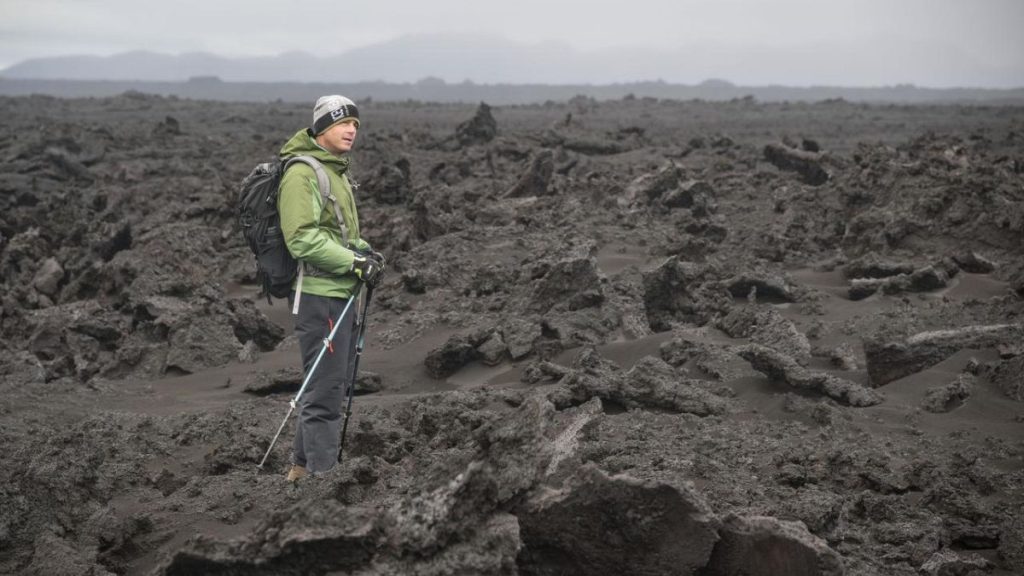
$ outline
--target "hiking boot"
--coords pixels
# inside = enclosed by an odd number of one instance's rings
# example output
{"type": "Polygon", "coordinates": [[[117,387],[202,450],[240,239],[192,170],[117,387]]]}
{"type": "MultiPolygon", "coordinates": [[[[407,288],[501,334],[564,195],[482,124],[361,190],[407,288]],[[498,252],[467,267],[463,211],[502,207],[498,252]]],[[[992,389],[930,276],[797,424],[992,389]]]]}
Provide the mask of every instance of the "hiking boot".
{"type": "Polygon", "coordinates": [[[309,474],[309,473],[305,467],[297,465],[292,465],[286,476],[286,480],[293,483],[309,474]]]}

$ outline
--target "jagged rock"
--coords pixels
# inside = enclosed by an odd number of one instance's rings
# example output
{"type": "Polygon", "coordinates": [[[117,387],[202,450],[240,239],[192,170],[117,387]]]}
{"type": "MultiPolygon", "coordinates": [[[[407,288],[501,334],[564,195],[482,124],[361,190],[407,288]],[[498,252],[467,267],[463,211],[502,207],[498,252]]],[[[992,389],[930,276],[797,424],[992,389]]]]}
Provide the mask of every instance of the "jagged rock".
{"type": "Polygon", "coordinates": [[[403,287],[407,292],[414,294],[424,294],[426,291],[426,285],[423,277],[418,270],[412,269],[402,273],[401,279],[403,287]]]}
{"type": "Polygon", "coordinates": [[[724,332],[734,338],[747,338],[753,343],[772,348],[781,352],[801,364],[806,364],[811,358],[811,345],[806,336],[790,321],[773,308],[750,306],[744,306],[735,309],[725,317],[718,321],[717,326],[724,332]]]}
{"type": "Polygon", "coordinates": [[[217,319],[204,316],[192,317],[190,322],[173,330],[168,337],[167,344],[168,348],[166,362],[164,372],[192,373],[205,368],[222,365],[236,359],[242,348],[231,327],[217,319]]]}
{"type": "Polygon", "coordinates": [[[531,363],[523,369],[521,381],[531,384],[536,384],[545,381],[558,381],[569,373],[569,369],[557,364],[543,360],[539,360],[531,363]]]}
{"type": "Polygon", "coordinates": [[[272,351],[285,338],[285,330],[273,322],[263,313],[257,309],[254,302],[247,298],[228,299],[226,303],[229,314],[225,321],[230,322],[238,341],[254,342],[261,351],[272,351]]]}
{"type": "Polygon", "coordinates": [[[1018,356],[1000,361],[992,371],[991,377],[993,382],[1000,388],[1007,397],[1019,402],[1024,402],[1024,356],[1018,356]]]}
{"type": "Polygon", "coordinates": [[[1010,514],[1004,521],[1001,527],[998,550],[1000,556],[1006,564],[1006,568],[1019,573],[1024,573],[1024,515],[1016,514],[1010,514]]]}
{"type": "Polygon", "coordinates": [[[380,529],[376,523],[377,511],[346,506],[334,500],[317,501],[317,506],[301,505],[272,514],[259,524],[245,540],[223,543],[201,536],[193,537],[167,561],[157,572],[164,576],[185,576],[195,574],[223,575],[252,574],[257,575],[319,573],[331,570],[351,572],[367,565],[371,559],[373,547],[380,535],[380,529]]]}
{"type": "Polygon", "coordinates": [[[550,185],[554,169],[554,152],[548,148],[538,152],[513,188],[505,196],[514,197],[545,196],[551,193],[550,185]]]}
{"type": "Polygon", "coordinates": [[[691,339],[681,335],[661,344],[659,348],[659,355],[667,363],[677,368],[689,363],[708,376],[720,382],[732,380],[753,374],[746,362],[731,351],[729,347],[704,342],[699,339],[691,339]]]}
{"type": "Polygon", "coordinates": [[[32,285],[39,293],[53,297],[57,292],[60,282],[64,277],[64,269],[55,258],[47,258],[38,269],[33,279],[32,285]]]}
{"type": "Polygon", "coordinates": [[[373,179],[367,183],[367,191],[378,201],[385,204],[402,204],[407,202],[412,198],[411,167],[409,159],[402,157],[393,164],[382,165],[373,179]]]}
{"type": "Polygon", "coordinates": [[[805,183],[816,186],[826,183],[830,177],[829,173],[822,167],[822,154],[804,151],[777,144],[767,144],[764,149],[764,158],[780,169],[797,172],[805,183]]]}
{"type": "Polygon", "coordinates": [[[294,366],[280,369],[271,373],[264,371],[259,372],[254,380],[249,381],[243,389],[243,392],[261,396],[272,394],[297,392],[303,380],[304,375],[300,368],[294,366]]]}
{"type": "Polygon", "coordinates": [[[848,293],[851,300],[861,300],[879,291],[890,295],[908,292],[924,292],[937,290],[946,287],[950,280],[950,274],[945,270],[937,266],[930,265],[915,270],[909,274],[903,273],[883,278],[857,278],[852,280],[848,293]]]}
{"type": "Polygon", "coordinates": [[[828,358],[832,366],[845,371],[853,371],[857,370],[859,365],[856,354],[850,344],[845,342],[828,351],[828,358]]]}
{"type": "Polygon", "coordinates": [[[933,554],[920,568],[921,573],[927,576],[972,576],[980,572],[985,573],[990,572],[994,568],[993,564],[978,554],[972,554],[966,557],[951,550],[943,549],[933,554]]]}
{"type": "Polygon", "coordinates": [[[872,279],[880,279],[905,274],[911,274],[916,268],[915,264],[900,262],[885,261],[873,252],[865,256],[852,261],[843,267],[844,276],[849,279],[865,278],[872,279]]]}
{"type": "Polygon", "coordinates": [[[872,385],[878,387],[900,378],[923,370],[938,363],[959,350],[968,349],[994,348],[1002,344],[1019,342],[1024,336],[1024,327],[1018,324],[1001,324],[996,325],[972,326],[919,333],[903,340],[890,341],[880,337],[869,338],[865,342],[865,352],[868,372],[872,385]]]}
{"type": "Polygon", "coordinates": [[[500,333],[495,330],[488,339],[477,347],[477,354],[481,362],[488,366],[495,366],[501,363],[505,359],[508,349],[500,333]]]}
{"type": "Polygon", "coordinates": [[[810,533],[802,523],[767,517],[745,517],[730,515],[724,519],[719,534],[720,538],[703,573],[707,576],[735,576],[743,574],[756,574],[760,576],[843,576],[844,569],[841,557],[821,539],[810,533]]]}
{"type": "Polygon", "coordinates": [[[627,187],[625,192],[620,201],[621,205],[628,206],[638,202],[649,204],[676,190],[681,182],[681,169],[675,164],[670,162],[656,172],[645,174],[633,180],[627,187]]]}
{"type": "Polygon", "coordinates": [[[689,180],[663,193],[661,199],[662,203],[668,208],[691,208],[694,216],[703,217],[713,213],[716,209],[714,198],[715,193],[713,187],[704,180],[689,180]]]}
{"type": "Polygon", "coordinates": [[[595,397],[628,409],[651,409],[705,416],[724,413],[727,408],[726,401],[695,385],[693,381],[679,378],[672,367],[661,360],[652,356],[641,358],[627,373],[622,373],[616,366],[601,358],[591,347],[580,352],[574,362],[574,369],[561,380],[558,387],[549,394],[549,399],[559,408],[579,405],[595,397]]]}
{"type": "Polygon", "coordinates": [[[947,384],[930,388],[927,392],[921,406],[924,410],[934,413],[942,413],[949,412],[959,407],[970,397],[975,378],[969,374],[962,374],[954,381],[947,384]]]}
{"type": "Polygon", "coordinates": [[[535,341],[542,336],[542,328],[540,324],[518,317],[512,317],[504,320],[500,326],[499,330],[506,345],[510,356],[515,361],[524,358],[532,352],[535,341]]]}
{"type": "Polygon", "coordinates": [[[259,349],[254,341],[250,340],[244,344],[238,355],[238,361],[244,363],[255,363],[259,356],[259,349]]]}
{"type": "Polygon", "coordinates": [[[466,335],[456,335],[451,337],[443,346],[428,353],[424,363],[429,374],[434,378],[444,378],[453,374],[477,357],[476,345],[466,335]]]}
{"type": "Polygon", "coordinates": [[[491,107],[482,101],[476,111],[474,117],[460,124],[456,128],[455,136],[458,142],[462,146],[468,146],[478,144],[482,144],[492,141],[497,134],[497,124],[491,113],[491,107]]]}
{"type": "Polygon", "coordinates": [[[857,301],[865,299],[879,292],[880,288],[887,283],[886,279],[858,278],[850,281],[850,285],[847,292],[850,300],[857,301]]]}
{"type": "Polygon", "coordinates": [[[155,137],[174,136],[183,134],[179,122],[176,118],[167,115],[164,120],[155,125],[152,131],[152,135],[155,137]]]}
{"type": "Polygon", "coordinates": [[[796,388],[818,391],[846,405],[857,407],[871,406],[879,403],[883,400],[880,394],[855,382],[843,379],[824,372],[811,371],[799,365],[794,359],[768,347],[754,344],[738,348],[739,355],[751,363],[752,367],[772,379],[782,381],[796,388]]]}
{"type": "Polygon", "coordinates": [[[732,296],[739,298],[750,298],[753,293],[755,299],[763,299],[768,301],[785,302],[794,302],[798,301],[797,289],[793,286],[782,276],[768,273],[747,273],[734,276],[725,282],[726,288],[732,296]]]}
{"type": "Polygon", "coordinates": [[[700,286],[709,270],[704,265],[679,261],[676,257],[672,257],[656,269],[642,274],[643,300],[650,328],[656,332],[663,332],[672,328],[673,321],[700,323],[708,316],[707,301],[700,292],[700,286]]]}
{"type": "Polygon", "coordinates": [[[718,522],[704,500],[690,486],[637,480],[624,475],[610,477],[590,465],[559,491],[542,493],[525,504],[519,512],[523,548],[519,557],[520,568],[526,573],[540,575],[584,575],[627,574],[641,576],[658,576],[666,574],[693,574],[706,564],[717,539],[718,522]]]}
{"type": "Polygon", "coordinates": [[[546,312],[557,306],[561,309],[576,310],[598,305],[604,300],[601,279],[596,260],[592,257],[579,257],[559,261],[551,265],[547,272],[535,285],[531,297],[531,308],[538,312],[546,312]]]}
{"type": "Polygon", "coordinates": [[[957,252],[952,256],[952,260],[963,270],[968,273],[987,274],[993,272],[996,268],[996,264],[976,252],[969,250],[962,250],[957,252]]]}

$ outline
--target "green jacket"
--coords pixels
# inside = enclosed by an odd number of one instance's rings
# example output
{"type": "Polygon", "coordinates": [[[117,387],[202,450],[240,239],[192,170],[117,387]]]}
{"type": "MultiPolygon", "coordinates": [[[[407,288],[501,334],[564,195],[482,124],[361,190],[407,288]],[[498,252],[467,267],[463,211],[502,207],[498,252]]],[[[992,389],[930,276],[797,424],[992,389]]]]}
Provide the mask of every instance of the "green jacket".
{"type": "Polygon", "coordinates": [[[279,154],[282,159],[304,155],[313,157],[322,164],[330,180],[332,194],[337,200],[348,237],[342,240],[342,230],[337,221],[333,207],[323,203],[314,170],[306,164],[296,163],[290,166],[281,180],[278,202],[282,230],[287,248],[296,259],[317,268],[306,267],[301,289],[302,293],[341,298],[350,298],[358,278],[351,270],[354,256],[352,248],[367,250],[370,246],[360,238],[358,218],[352,189],[346,174],[350,160],[346,157],[337,157],[319,146],[306,129],[301,129],[283,146],[279,154]]]}

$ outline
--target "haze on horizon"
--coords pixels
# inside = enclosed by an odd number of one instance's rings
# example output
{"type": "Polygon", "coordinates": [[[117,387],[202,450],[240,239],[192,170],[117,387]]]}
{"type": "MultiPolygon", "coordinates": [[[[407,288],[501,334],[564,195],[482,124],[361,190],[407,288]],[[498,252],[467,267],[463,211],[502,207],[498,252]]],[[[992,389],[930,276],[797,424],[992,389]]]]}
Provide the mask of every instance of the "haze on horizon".
{"type": "MultiPolygon", "coordinates": [[[[1019,0],[831,0],[634,0],[626,3],[601,0],[525,0],[495,3],[437,0],[428,3],[396,0],[354,4],[316,0],[290,6],[237,0],[154,2],[131,0],[0,0],[0,70],[31,58],[73,55],[109,55],[138,50],[175,54],[202,51],[227,57],[268,56],[297,51],[328,57],[406,36],[451,35],[496,38],[537,47],[619,57],[626,53],[656,62],[644,62],[643,70],[658,70],[658,80],[693,84],[714,76],[739,84],[880,86],[907,83],[931,87],[1024,87],[1024,3],[1019,0]]],[[[439,76],[448,81],[499,82],[484,69],[469,78],[456,78],[424,69],[420,77],[439,76]]],[[[637,78],[595,78],[590,83],[633,81],[637,78]]],[[[406,82],[383,71],[375,79],[406,82]]],[[[501,63],[495,63],[490,72],[500,72],[501,63]]]]}

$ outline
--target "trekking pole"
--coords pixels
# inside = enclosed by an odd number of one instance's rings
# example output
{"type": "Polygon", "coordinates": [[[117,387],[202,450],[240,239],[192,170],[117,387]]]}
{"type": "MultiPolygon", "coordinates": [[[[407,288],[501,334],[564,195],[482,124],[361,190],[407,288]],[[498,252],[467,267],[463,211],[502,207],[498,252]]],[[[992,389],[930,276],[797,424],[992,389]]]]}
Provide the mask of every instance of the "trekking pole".
{"type": "Polygon", "coordinates": [[[373,292],[373,288],[368,286],[362,313],[352,370],[352,376],[348,390],[346,411],[341,434],[341,439],[339,449],[339,461],[341,463],[349,419],[352,413],[352,405],[353,401],[355,384],[358,377],[358,369],[359,363],[364,346],[367,321],[367,312],[373,292]]]}
{"type": "Polygon", "coordinates": [[[302,384],[296,395],[290,402],[290,406],[288,411],[281,423],[258,467],[262,469],[267,459],[289,419],[296,407],[298,401],[306,388],[325,353],[328,349],[338,329],[342,324],[343,320],[356,298],[351,297],[339,316],[337,321],[327,337],[323,339],[323,346],[316,358],[311,368],[306,375],[302,384]]]}

